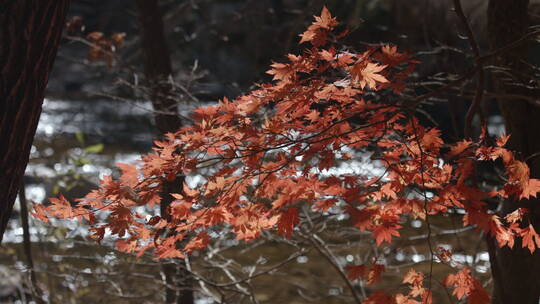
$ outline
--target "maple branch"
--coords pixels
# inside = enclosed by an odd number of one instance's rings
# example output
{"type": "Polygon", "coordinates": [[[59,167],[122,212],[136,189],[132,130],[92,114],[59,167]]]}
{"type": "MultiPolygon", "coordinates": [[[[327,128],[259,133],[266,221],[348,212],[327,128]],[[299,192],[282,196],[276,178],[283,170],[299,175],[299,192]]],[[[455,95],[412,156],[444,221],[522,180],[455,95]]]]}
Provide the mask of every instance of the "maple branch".
{"type": "Polygon", "coordinates": [[[528,33],[524,35],[518,39],[504,46],[494,50],[485,55],[482,56],[478,59],[482,62],[488,61],[489,60],[493,57],[495,57],[503,53],[513,50],[513,49],[518,47],[523,43],[527,42],[530,39],[539,35],[540,35],[540,30],[536,30],[528,33]]]}
{"type": "Polygon", "coordinates": [[[425,219],[426,225],[428,232],[427,240],[430,253],[430,269],[428,283],[428,296],[432,291],[432,281],[434,261],[435,256],[431,240],[432,231],[431,228],[431,224],[429,220],[429,213],[427,208],[428,200],[427,194],[425,188],[425,179],[423,167],[424,167],[424,155],[418,132],[416,126],[414,119],[411,119],[414,135],[415,140],[418,146],[420,159],[420,174],[422,182],[423,191],[422,192],[424,199],[424,203],[423,207],[425,215],[425,219]]]}
{"type": "Polygon", "coordinates": [[[115,53],[104,48],[98,44],[81,37],[69,35],[66,35],[63,37],[70,41],[74,42],[78,42],[83,44],[91,48],[95,48],[109,56],[114,57],[115,60],[121,60],[121,58],[115,53]]]}
{"type": "Polygon", "coordinates": [[[419,96],[412,100],[406,103],[406,106],[412,108],[418,106],[422,102],[430,98],[438,95],[468,80],[478,72],[477,66],[465,72],[462,76],[461,76],[451,81],[445,85],[437,89],[423,95],[419,96]]]}
{"type": "Polygon", "coordinates": [[[416,240],[425,239],[429,237],[445,236],[446,235],[461,233],[469,231],[476,229],[476,227],[474,226],[465,226],[467,227],[460,228],[443,230],[440,232],[436,233],[432,233],[431,235],[427,234],[417,235],[409,237],[408,236],[408,240],[412,241],[416,240]]]}
{"type": "MultiPolygon", "coordinates": [[[[224,264],[218,265],[218,266],[227,276],[230,279],[234,282],[235,281],[237,281],[236,277],[233,275],[227,267],[228,262],[224,264]]],[[[244,287],[239,284],[241,283],[237,283],[233,285],[244,294],[249,296],[251,294],[244,287]]]]}
{"type": "MultiPolygon", "coordinates": [[[[515,99],[520,99],[525,101],[534,106],[539,107],[540,107],[540,98],[536,98],[528,95],[520,94],[515,94],[497,93],[489,92],[485,91],[483,95],[484,98],[492,97],[494,98],[515,99]]],[[[463,95],[463,96],[468,97],[472,97],[475,95],[471,94],[463,95]]]]}
{"type": "Polygon", "coordinates": [[[535,152],[537,153],[534,153],[530,155],[524,159],[524,162],[526,162],[533,158],[540,156],[540,152],[535,152]]]}
{"type": "Polygon", "coordinates": [[[480,106],[483,99],[485,76],[483,67],[483,63],[481,60],[480,48],[467,18],[464,13],[461,4],[461,0],[454,0],[454,9],[458,17],[464,25],[470,46],[473,51],[476,63],[477,77],[477,84],[475,96],[466,114],[464,132],[465,138],[471,138],[472,121],[476,113],[479,114],[482,126],[486,125],[485,117],[483,115],[480,106]]]}
{"type": "Polygon", "coordinates": [[[480,50],[479,45],[475,37],[472,29],[469,23],[467,18],[464,13],[463,9],[461,5],[461,0],[453,0],[454,6],[454,10],[460,20],[463,24],[465,28],[467,37],[469,41],[470,46],[476,58],[480,58],[480,50]]]}
{"type": "Polygon", "coordinates": [[[315,248],[329,263],[338,273],[342,279],[346,284],[351,292],[357,304],[362,302],[354,287],[342,268],[337,261],[335,257],[328,248],[324,244],[315,233],[312,237],[309,232],[305,232],[305,237],[312,243],[315,248]]]}
{"type": "Polygon", "coordinates": [[[255,278],[269,273],[274,271],[278,269],[301,256],[304,255],[311,250],[308,248],[301,248],[301,250],[289,256],[289,257],[273,266],[265,270],[260,271],[254,274],[248,276],[244,278],[235,280],[231,282],[225,283],[218,283],[210,281],[206,279],[192,270],[192,274],[206,283],[214,287],[219,288],[228,287],[244,283],[251,280],[255,278]]]}
{"type": "MultiPolygon", "coordinates": [[[[388,120],[383,120],[365,124],[341,133],[317,139],[318,140],[308,141],[327,132],[337,125],[346,121],[354,117],[357,113],[355,114],[339,120],[333,123],[319,132],[296,140],[283,143],[279,145],[255,150],[250,150],[246,149],[241,151],[250,151],[250,153],[232,157],[226,157],[221,155],[220,157],[214,157],[206,159],[200,160],[199,164],[211,161],[218,160],[218,162],[213,164],[219,163],[219,161],[246,158],[255,155],[259,153],[264,152],[286,148],[291,146],[295,144],[301,143],[312,144],[322,142],[331,139],[350,134],[365,128],[384,123],[388,120]]],[[[211,148],[214,143],[212,143],[207,146],[207,148],[211,148]]],[[[198,168],[203,168],[207,166],[197,167],[198,168]]]]}
{"type": "MultiPolygon", "coordinates": [[[[477,66],[468,70],[461,76],[451,81],[445,85],[437,89],[423,95],[419,96],[412,100],[406,103],[406,107],[414,107],[426,100],[430,98],[438,95],[468,80],[472,77],[479,71],[477,66]]],[[[476,59],[477,64],[483,64],[492,58],[497,56],[501,54],[512,50],[517,47],[526,42],[530,39],[539,35],[540,35],[540,30],[535,30],[525,35],[511,43],[505,46],[499,48],[492,51],[487,54],[480,56],[476,59]]]]}
{"type": "Polygon", "coordinates": [[[194,121],[191,117],[177,113],[173,113],[173,111],[162,111],[154,109],[150,109],[140,105],[138,101],[134,101],[134,100],[103,92],[94,92],[90,94],[92,94],[96,96],[109,98],[112,100],[125,102],[136,108],[137,108],[149,113],[165,115],[171,115],[175,114],[183,120],[193,123],[194,121]]]}

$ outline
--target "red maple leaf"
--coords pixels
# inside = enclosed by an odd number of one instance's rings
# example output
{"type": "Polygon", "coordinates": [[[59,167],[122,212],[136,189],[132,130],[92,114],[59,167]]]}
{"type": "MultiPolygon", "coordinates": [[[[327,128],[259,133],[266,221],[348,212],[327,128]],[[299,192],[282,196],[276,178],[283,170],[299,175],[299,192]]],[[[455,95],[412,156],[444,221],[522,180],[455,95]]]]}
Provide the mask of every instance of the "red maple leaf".
{"type": "Polygon", "coordinates": [[[298,214],[298,210],[294,207],[290,207],[284,212],[281,215],[278,222],[278,233],[287,237],[287,238],[291,238],[294,228],[299,222],[298,214]]]}

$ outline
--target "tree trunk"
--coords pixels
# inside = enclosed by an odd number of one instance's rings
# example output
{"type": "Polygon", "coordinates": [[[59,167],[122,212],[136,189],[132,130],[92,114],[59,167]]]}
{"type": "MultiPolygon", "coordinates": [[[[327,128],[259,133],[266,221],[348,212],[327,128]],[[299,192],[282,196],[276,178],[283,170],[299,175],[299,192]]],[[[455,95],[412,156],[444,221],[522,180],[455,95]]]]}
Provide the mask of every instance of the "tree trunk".
{"type": "MultiPolygon", "coordinates": [[[[172,74],[172,68],[169,50],[166,41],[162,16],[159,9],[158,0],[137,0],[137,5],[139,12],[140,29],[143,49],[146,83],[150,90],[150,98],[155,112],[154,117],[159,136],[169,132],[175,132],[182,126],[177,107],[177,102],[171,97],[173,89],[168,79],[172,74]]],[[[166,303],[190,304],[194,303],[192,278],[182,261],[178,261],[179,266],[175,263],[165,263],[162,268],[167,286],[166,291],[166,303]]],[[[183,177],[179,177],[174,181],[165,183],[160,204],[161,215],[165,220],[170,218],[168,208],[172,201],[171,193],[182,193],[183,177]]]]}
{"type": "Polygon", "coordinates": [[[159,10],[158,0],[137,0],[137,5],[139,12],[140,31],[144,56],[144,70],[147,84],[150,89],[150,98],[155,111],[154,115],[157,128],[160,136],[164,133],[177,131],[182,125],[178,113],[176,101],[171,98],[172,86],[167,79],[172,75],[172,67],[170,55],[165,36],[162,16],[159,10]]]}
{"type": "Polygon", "coordinates": [[[14,202],[21,184],[41,111],[44,93],[56,54],[70,1],[64,0],[45,1],[41,0],[3,0],[0,7],[0,163],[0,243],[11,214],[14,202]]]}
{"type": "MultiPolygon", "coordinates": [[[[538,304],[540,297],[540,252],[530,253],[528,249],[522,248],[521,242],[517,242],[513,249],[506,248],[498,248],[494,239],[489,239],[488,243],[492,271],[494,282],[493,303],[500,304],[514,303],[533,304],[538,304]]],[[[526,159],[530,156],[540,151],[540,139],[538,135],[540,128],[540,108],[524,100],[514,99],[499,99],[500,107],[505,120],[507,134],[511,135],[508,145],[510,149],[517,151],[522,159],[526,159]]],[[[490,0],[488,10],[488,32],[492,50],[498,49],[518,40],[527,32],[528,24],[528,0],[490,0]]],[[[505,71],[493,73],[497,90],[501,93],[529,96],[536,93],[526,87],[530,85],[532,78],[531,69],[526,65],[527,55],[527,44],[501,54],[495,58],[494,65],[505,69],[505,71]]],[[[501,206],[500,215],[504,216],[518,208],[527,208],[531,212],[525,222],[530,221],[536,230],[540,232],[540,200],[536,199],[522,201],[506,200],[501,206]]],[[[532,177],[540,179],[540,157],[531,157],[528,161],[532,177]]]]}

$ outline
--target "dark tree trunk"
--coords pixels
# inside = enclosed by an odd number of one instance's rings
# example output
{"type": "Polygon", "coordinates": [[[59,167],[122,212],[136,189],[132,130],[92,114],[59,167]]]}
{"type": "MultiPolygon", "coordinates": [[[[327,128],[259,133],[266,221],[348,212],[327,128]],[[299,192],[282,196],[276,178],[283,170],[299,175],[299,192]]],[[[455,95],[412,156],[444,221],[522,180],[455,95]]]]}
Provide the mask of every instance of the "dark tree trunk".
{"type": "Polygon", "coordinates": [[[40,115],[44,93],[56,54],[70,1],[64,0],[45,1],[41,0],[2,0],[0,6],[0,158],[0,243],[11,214],[14,201],[17,195],[28,160],[30,150],[40,115]]]}
{"type": "MultiPolygon", "coordinates": [[[[146,83],[150,90],[150,98],[155,112],[154,116],[157,129],[160,136],[169,132],[175,132],[182,126],[177,107],[177,102],[171,97],[173,88],[168,78],[172,75],[171,59],[164,32],[163,20],[159,8],[158,0],[137,0],[137,5],[139,12],[140,29],[144,56],[146,83]]],[[[192,279],[183,262],[178,261],[179,267],[174,263],[165,263],[162,268],[166,281],[166,303],[190,304],[194,303],[192,279]]],[[[165,183],[160,206],[162,218],[170,219],[168,208],[172,201],[171,193],[182,193],[183,177],[178,177],[175,181],[165,183]]]]}
{"type": "MultiPolygon", "coordinates": [[[[540,297],[540,251],[531,254],[527,248],[521,248],[521,243],[517,242],[513,249],[498,247],[493,239],[488,241],[492,271],[494,282],[493,303],[500,304],[514,303],[533,304],[538,304],[540,297]]],[[[524,100],[514,99],[499,99],[500,107],[505,120],[507,134],[511,135],[508,145],[510,149],[518,151],[522,159],[526,159],[533,154],[540,151],[540,108],[524,100]]],[[[528,0],[490,0],[488,10],[488,32],[491,46],[493,50],[503,47],[522,38],[527,31],[528,25],[528,0]]],[[[506,71],[493,73],[497,90],[502,93],[530,96],[535,92],[527,88],[532,80],[530,70],[526,63],[527,57],[527,45],[523,44],[519,47],[500,54],[492,64],[505,69],[506,71]]],[[[502,205],[499,213],[503,216],[521,207],[529,209],[530,213],[525,222],[530,221],[536,230],[540,232],[540,200],[536,199],[522,201],[506,200],[502,205]]],[[[531,157],[528,161],[532,177],[540,179],[540,157],[531,157]]]]}
{"type": "Polygon", "coordinates": [[[175,132],[181,127],[182,123],[179,117],[177,107],[177,101],[171,98],[172,86],[168,80],[172,73],[172,67],[170,55],[165,36],[162,16],[159,10],[158,0],[137,0],[137,5],[139,12],[140,31],[144,56],[144,66],[147,85],[150,89],[150,95],[151,101],[156,112],[154,116],[157,128],[161,135],[168,132],[175,132]]]}

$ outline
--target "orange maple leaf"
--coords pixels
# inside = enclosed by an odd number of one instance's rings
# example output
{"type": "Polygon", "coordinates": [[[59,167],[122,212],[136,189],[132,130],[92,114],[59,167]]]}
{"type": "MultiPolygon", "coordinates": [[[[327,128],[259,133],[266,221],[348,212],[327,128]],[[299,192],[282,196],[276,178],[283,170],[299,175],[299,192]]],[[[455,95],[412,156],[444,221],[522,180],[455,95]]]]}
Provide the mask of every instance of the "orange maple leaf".
{"type": "Polygon", "coordinates": [[[530,175],[530,170],[527,164],[521,161],[515,160],[514,160],[509,164],[507,166],[507,170],[509,181],[512,183],[526,184],[528,182],[530,175]]]}
{"type": "Polygon", "coordinates": [[[528,199],[531,197],[537,197],[537,193],[540,192],[540,180],[538,179],[529,179],[527,182],[521,185],[521,192],[519,196],[520,199],[528,199]]]}
{"type": "Polygon", "coordinates": [[[453,293],[459,300],[467,296],[469,297],[469,304],[484,304],[489,303],[490,299],[489,295],[482,286],[480,282],[472,276],[469,268],[466,267],[461,270],[455,274],[449,274],[445,281],[445,285],[454,287],[453,293]]]}
{"type": "Polygon", "coordinates": [[[399,237],[400,235],[399,231],[397,229],[401,228],[401,226],[397,224],[388,224],[384,223],[386,224],[378,225],[374,228],[373,233],[375,237],[376,243],[378,245],[382,244],[384,242],[391,243],[392,237],[393,236],[399,237]]]}
{"type": "Polygon", "coordinates": [[[120,179],[123,184],[130,187],[134,187],[138,182],[138,178],[137,176],[138,172],[137,168],[133,165],[124,163],[116,163],[116,166],[119,167],[122,172],[120,179]]]}
{"type": "Polygon", "coordinates": [[[422,273],[418,272],[411,268],[405,275],[403,279],[403,283],[410,284],[419,284],[424,281],[424,276],[422,273]]]}
{"type": "Polygon", "coordinates": [[[522,238],[522,247],[524,248],[528,248],[532,255],[536,249],[536,248],[540,248],[540,237],[537,233],[534,228],[530,223],[527,228],[521,229],[520,234],[522,238]]]}
{"type": "Polygon", "coordinates": [[[386,65],[381,65],[374,63],[368,62],[367,65],[364,61],[359,61],[350,69],[350,73],[354,82],[357,84],[363,89],[367,86],[367,87],[372,89],[376,89],[378,83],[389,83],[388,79],[378,73],[386,68],[386,65]]]}
{"type": "Polygon", "coordinates": [[[308,28],[304,33],[300,34],[301,39],[300,44],[306,42],[311,42],[315,46],[320,46],[326,43],[327,37],[327,32],[331,30],[339,24],[336,19],[332,17],[329,11],[325,6],[322,10],[320,16],[315,16],[315,21],[308,28]]]}
{"type": "Polygon", "coordinates": [[[272,75],[273,75],[273,80],[277,80],[286,81],[292,78],[294,74],[294,70],[293,70],[291,65],[289,64],[278,63],[275,63],[271,64],[272,69],[269,70],[265,73],[272,75]]]}
{"type": "Polygon", "coordinates": [[[453,157],[459,155],[469,148],[471,146],[472,142],[467,140],[463,140],[463,141],[458,142],[452,147],[450,152],[448,154],[447,152],[447,157],[453,157]]]}
{"type": "Polygon", "coordinates": [[[322,9],[321,14],[320,16],[315,16],[315,20],[317,20],[312,24],[321,28],[330,29],[331,29],[339,24],[335,18],[331,16],[331,14],[329,10],[328,10],[326,6],[325,5],[322,9]]]}

